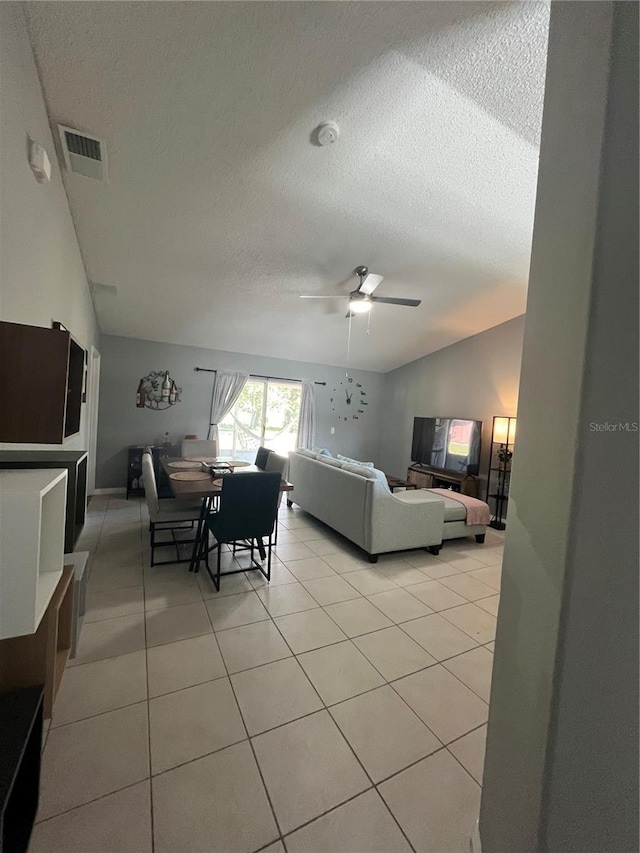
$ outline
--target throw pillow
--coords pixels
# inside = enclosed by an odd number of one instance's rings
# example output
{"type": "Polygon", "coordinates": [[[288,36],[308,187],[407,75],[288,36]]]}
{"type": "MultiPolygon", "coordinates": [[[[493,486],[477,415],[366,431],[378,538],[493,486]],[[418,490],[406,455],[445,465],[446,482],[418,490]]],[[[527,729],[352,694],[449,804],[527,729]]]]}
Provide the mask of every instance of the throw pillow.
{"type": "Polygon", "coordinates": [[[357,460],[338,454],[337,453],[337,458],[342,462],[348,463],[354,465],[358,465],[367,468],[373,468],[375,467],[373,462],[364,462],[357,460]]]}
{"type": "Polygon", "coordinates": [[[331,453],[328,449],[324,448],[320,448],[314,447],[313,450],[315,453],[321,456],[325,456],[332,457],[331,453]]]}

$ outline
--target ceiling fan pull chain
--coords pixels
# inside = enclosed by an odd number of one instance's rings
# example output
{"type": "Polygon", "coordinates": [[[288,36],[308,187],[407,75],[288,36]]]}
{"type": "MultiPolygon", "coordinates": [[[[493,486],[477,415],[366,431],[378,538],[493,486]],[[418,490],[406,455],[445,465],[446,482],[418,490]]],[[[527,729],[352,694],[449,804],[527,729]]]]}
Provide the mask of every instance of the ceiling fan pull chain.
{"type": "MultiPolygon", "coordinates": [[[[351,328],[352,322],[352,317],[353,316],[349,315],[348,320],[348,330],[347,345],[346,364],[346,368],[348,367],[350,355],[351,328]]],[[[348,379],[348,373],[345,369],[345,374],[348,379]]]]}

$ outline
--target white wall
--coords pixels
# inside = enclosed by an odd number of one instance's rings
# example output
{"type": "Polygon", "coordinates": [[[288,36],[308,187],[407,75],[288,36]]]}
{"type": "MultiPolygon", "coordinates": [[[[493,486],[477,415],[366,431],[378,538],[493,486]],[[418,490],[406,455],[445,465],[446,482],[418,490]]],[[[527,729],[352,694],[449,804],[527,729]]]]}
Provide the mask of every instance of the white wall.
{"type": "Polygon", "coordinates": [[[638,420],[638,12],[637,3],[553,3],[551,15],[548,68],[516,444],[497,631],[480,822],[482,852],[533,851],[540,853],[627,853],[638,850],[638,433],[592,429],[592,424],[631,423],[638,420]]]}
{"type": "Polygon", "coordinates": [[[385,402],[381,434],[381,460],[384,471],[395,476],[404,476],[409,465],[414,416],[459,417],[483,421],[481,475],[486,471],[490,447],[492,418],[496,415],[516,415],[524,323],[524,317],[519,317],[387,373],[385,379],[385,402]]]}
{"type": "MultiPolygon", "coordinates": [[[[43,97],[26,27],[22,3],[0,3],[0,320],[49,327],[53,319],[62,322],[85,349],[98,344],[99,333],[81,256],[58,164],[43,97]],[[41,185],[37,183],[29,167],[27,155],[29,136],[44,145],[52,163],[52,183],[41,185]]],[[[83,404],[80,434],[65,441],[63,449],[85,449],[87,445],[87,406],[83,404]]],[[[1,449],[39,449],[52,446],[0,443],[1,449]]]]}

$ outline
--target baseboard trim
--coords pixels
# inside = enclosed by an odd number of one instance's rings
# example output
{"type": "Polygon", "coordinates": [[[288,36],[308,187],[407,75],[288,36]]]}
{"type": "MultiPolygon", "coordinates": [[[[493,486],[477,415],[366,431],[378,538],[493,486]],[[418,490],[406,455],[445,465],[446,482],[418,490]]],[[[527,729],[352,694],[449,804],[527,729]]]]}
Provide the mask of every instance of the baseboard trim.
{"type": "Polygon", "coordinates": [[[479,821],[476,821],[475,825],[474,830],[470,839],[470,849],[471,853],[482,853],[481,841],[479,827],[479,821]]]}
{"type": "Polygon", "coordinates": [[[92,494],[98,496],[101,495],[126,495],[126,489],[121,487],[115,488],[96,488],[92,494]]]}

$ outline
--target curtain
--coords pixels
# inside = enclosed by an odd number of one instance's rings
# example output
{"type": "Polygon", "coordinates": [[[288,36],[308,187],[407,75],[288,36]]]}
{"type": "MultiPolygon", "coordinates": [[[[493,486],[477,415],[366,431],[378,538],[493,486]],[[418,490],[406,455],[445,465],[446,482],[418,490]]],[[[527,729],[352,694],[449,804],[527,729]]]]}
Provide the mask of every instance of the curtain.
{"type": "Polygon", "coordinates": [[[217,372],[212,397],[210,421],[210,426],[208,436],[209,440],[218,440],[218,425],[225,417],[236,402],[242,391],[249,375],[241,373],[231,373],[217,372]]]}
{"type": "Polygon", "coordinates": [[[314,404],[314,386],[312,382],[303,380],[301,390],[301,401],[299,423],[297,439],[297,446],[303,448],[312,449],[314,442],[315,425],[314,404]]]}

